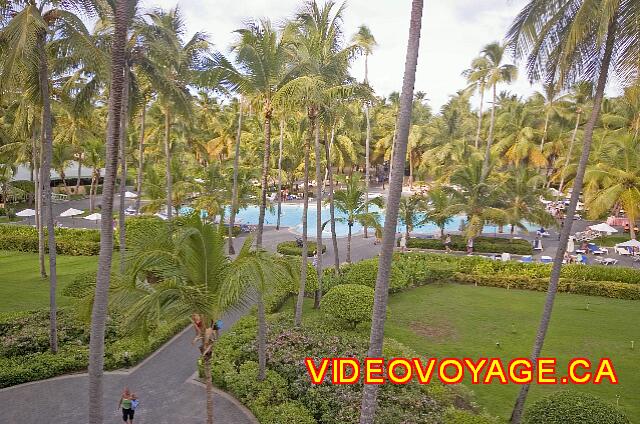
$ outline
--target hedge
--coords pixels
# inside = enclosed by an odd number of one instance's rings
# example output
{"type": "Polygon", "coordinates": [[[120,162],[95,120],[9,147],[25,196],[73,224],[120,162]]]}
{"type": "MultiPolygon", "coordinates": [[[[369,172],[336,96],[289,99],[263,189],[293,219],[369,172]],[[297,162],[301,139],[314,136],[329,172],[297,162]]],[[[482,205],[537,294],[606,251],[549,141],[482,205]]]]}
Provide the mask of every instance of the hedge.
{"type": "Polygon", "coordinates": [[[630,423],[630,420],[612,404],[605,402],[596,396],[587,393],[568,391],[562,391],[553,393],[539,400],[534,403],[527,409],[523,420],[523,424],[625,424],[630,423]]]}
{"type": "MultiPolygon", "coordinates": [[[[302,256],[302,248],[298,246],[296,241],[286,241],[278,244],[277,247],[277,252],[283,255],[296,256],[302,256]]],[[[312,257],[315,253],[317,249],[317,243],[312,241],[308,241],[308,251],[307,256],[312,257]]],[[[322,253],[326,253],[326,245],[322,245],[322,253]]]]}
{"type": "MultiPolygon", "coordinates": [[[[90,256],[99,254],[100,244],[100,234],[99,230],[79,229],[55,228],[57,254],[76,256],[90,256]]],[[[0,250],[5,250],[38,253],[38,233],[35,227],[19,225],[0,225],[0,250]]],[[[45,239],[45,250],[48,250],[47,244],[45,239]]],[[[45,229],[45,237],[48,235],[45,229]]]]}
{"type": "Polygon", "coordinates": [[[328,291],[322,300],[322,309],[325,314],[332,319],[337,321],[341,324],[354,328],[360,323],[371,321],[374,299],[374,289],[367,286],[352,284],[344,284],[335,287],[328,291]]]}
{"type": "MultiPolygon", "coordinates": [[[[532,254],[532,246],[528,241],[520,239],[511,239],[495,237],[485,237],[481,236],[474,239],[474,252],[481,253],[501,253],[503,252],[522,255],[528,255],[532,254]]],[[[409,238],[407,241],[407,247],[411,248],[437,250],[445,250],[443,239],[409,238]]],[[[451,242],[450,249],[457,251],[466,251],[467,239],[460,235],[451,235],[451,242]]]]}
{"type": "MultiPolygon", "coordinates": [[[[390,286],[391,292],[426,284],[447,282],[539,291],[547,291],[551,268],[549,265],[511,261],[498,261],[478,256],[461,256],[411,252],[395,254],[393,259],[390,286]]],[[[640,270],[625,268],[583,265],[565,265],[562,269],[558,290],[567,293],[633,300],[640,300],[640,270]]],[[[325,274],[323,287],[329,288],[341,284],[357,284],[374,287],[377,274],[377,259],[371,259],[342,267],[340,276],[336,277],[325,274]]]]}

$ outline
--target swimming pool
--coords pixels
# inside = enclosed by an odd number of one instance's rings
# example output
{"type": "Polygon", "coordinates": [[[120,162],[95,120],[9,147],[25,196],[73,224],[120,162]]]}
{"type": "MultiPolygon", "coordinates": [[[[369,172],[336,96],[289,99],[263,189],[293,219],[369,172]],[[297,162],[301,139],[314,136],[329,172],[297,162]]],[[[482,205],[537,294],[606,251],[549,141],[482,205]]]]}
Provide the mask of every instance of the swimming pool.
{"type": "MultiPolygon", "coordinates": [[[[302,234],[302,222],[303,204],[282,204],[281,227],[287,227],[296,234],[302,234]]],[[[259,208],[255,206],[250,206],[239,211],[236,217],[238,223],[256,225],[259,217],[259,208]]],[[[308,222],[308,235],[316,235],[316,203],[310,203],[307,216],[308,222]]],[[[337,218],[345,218],[346,215],[336,210],[336,236],[342,237],[348,236],[348,226],[346,222],[340,222],[337,218]]],[[[412,233],[429,234],[439,234],[439,228],[434,224],[428,223],[413,229],[412,233]]],[[[450,223],[445,226],[445,231],[455,232],[460,230],[461,223],[467,219],[464,215],[454,216],[450,223]]],[[[277,207],[265,210],[265,225],[275,226],[277,221],[277,207]]],[[[321,213],[322,223],[328,221],[330,217],[329,206],[324,206],[321,213]]],[[[498,227],[491,225],[486,225],[483,230],[484,233],[494,233],[498,231],[498,227]]],[[[355,223],[351,233],[356,234],[363,232],[362,225],[355,223]]],[[[330,237],[332,233],[328,222],[323,231],[323,236],[330,237]]],[[[527,229],[534,232],[539,226],[532,224],[526,223],[527,229]]],[[[179,213],[184,214],[194,210],[189,207],[182,207],[179,213]]],[[[369,210],[373,212],[382,212],[377,206],[371,205],[369,210]]],[[[405,231],[405,226],[399,223],[396,230],[400,232],[405,231]]],[[[226,216],[230,215],[228,210],[226,216]]],[[[382,214],[381,219],[385,218],[382,214]]]]}

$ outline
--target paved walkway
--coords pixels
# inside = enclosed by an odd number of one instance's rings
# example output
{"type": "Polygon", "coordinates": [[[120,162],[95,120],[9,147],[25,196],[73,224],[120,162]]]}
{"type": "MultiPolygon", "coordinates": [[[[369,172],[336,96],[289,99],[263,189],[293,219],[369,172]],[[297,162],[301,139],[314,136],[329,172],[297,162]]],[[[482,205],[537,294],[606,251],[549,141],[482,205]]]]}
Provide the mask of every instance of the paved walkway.
{"type": "MultiPolygon", "coordinates": [[[[135,424],[197,424],[206,422],[205,397],[205,388],[193,379],[199,354],[196,347],[192,346],[193,331],[189,328],[175,337],[154,354],[133,369],[106,373],[104,379],[104,392],[105,424],[122,422],[118,401],[124,385],[128,387],[140,397],[140,405],[136,413],[135,424]]],[[[78,374],[25,384],[0,390],[0,423],[14,424],[87,423],[88,379],[86,374],[78,374]]],[[[258,424],[252,414],[228,394],[218,391],[214,394],[214,413],[216,423],[258,424]]],[[[239,318],[239,314],[225,317],[224,321],[230,326],[239,318]]]]}

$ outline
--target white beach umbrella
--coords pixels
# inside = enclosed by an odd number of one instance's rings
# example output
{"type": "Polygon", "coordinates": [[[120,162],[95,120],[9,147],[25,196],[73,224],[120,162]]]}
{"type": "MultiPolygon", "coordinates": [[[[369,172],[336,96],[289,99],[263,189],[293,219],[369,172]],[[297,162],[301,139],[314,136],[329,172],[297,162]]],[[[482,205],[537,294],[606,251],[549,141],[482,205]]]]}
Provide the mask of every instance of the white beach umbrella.
{"type": "Polygon", "coordinates": [[[627,247],[640,248],[640,241],[633,239],[630,240],[626,242],[617,244],[616,247],[627,247]]]}
{"type": "Polygon", "coordinates": [[[126,191],[124,195],[125,198],[130,199],[136,198],[138,197],[137,194],[129,191],[126,191]]]}
{"type": "Polygon", "coordinates": [[[36,211],[32,209],[27,209],[20,211],[17,214],[16,212],[16,216],[21,217],[31,217],[36,215],[36,211]]]}
{"type": "Polygon", "coordinates": [[[610,234],[619,232],[618,231],[618,230],[604,222],[599,224],[590,226],[589,228],[594,231],[610,234]]]}
{"type": "Polygon", "coordinates": [[[81,210],[80,210],[73,208],[69,208],[60,214],[60,217],[71,217],[83,214],[84,212],[81,210]]]}
{"type": "Polygon", "coordinates": [[[96,221],[101,220],[101,214],[99,213],[94,213],[85,217],[84,218],[85,220],[96,221]]]}

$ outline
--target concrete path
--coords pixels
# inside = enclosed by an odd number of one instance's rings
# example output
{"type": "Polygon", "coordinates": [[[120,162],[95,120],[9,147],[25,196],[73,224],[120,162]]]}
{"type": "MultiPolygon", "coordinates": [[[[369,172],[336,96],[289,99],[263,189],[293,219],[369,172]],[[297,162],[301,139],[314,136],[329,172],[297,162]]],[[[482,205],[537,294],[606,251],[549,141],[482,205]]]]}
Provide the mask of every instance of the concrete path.
{"type": "MultiPolygon", "coordinates": [[[[159,350],[133,369],[105,373],[104,392],[105,423],[122,423],[118,402],[123,388],[127,385],[140,398],[140,405],[135,416],[135,424],[198,424],[206,422],[205,397],[205,387],[194,380],[198,355],[198,349],[192,345],[193,331],[189,328],[172,339],[159,350]]],[[[86,373],[59,377],[25,384],[0,390],[0,423],[7,424],[87,423],[88,379],[86,373]]],[[[216,391],[214,398],[215,423],[257,424],[257,421],[249,411],[236,400],[224,392],[216,391]]],[[[240,317],[241,313],[225,317],[224,321],[230,326],[240,317]]]]}

